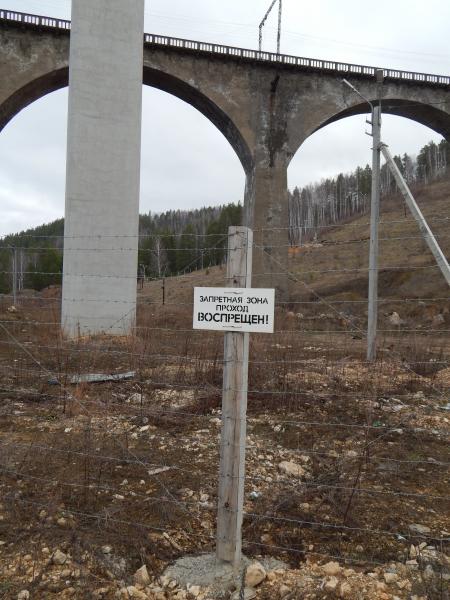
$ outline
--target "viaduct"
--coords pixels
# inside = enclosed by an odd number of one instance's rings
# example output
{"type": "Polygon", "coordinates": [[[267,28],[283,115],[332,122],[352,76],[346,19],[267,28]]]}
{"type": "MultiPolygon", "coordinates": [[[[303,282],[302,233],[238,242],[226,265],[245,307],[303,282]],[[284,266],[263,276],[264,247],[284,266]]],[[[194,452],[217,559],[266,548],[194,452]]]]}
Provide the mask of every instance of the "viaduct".
{"type": "MultiPolygon", "coordinates": [[[[246,175],[244,224],[254,229],[254,286],[276,287],[286,293],[286,281],[278,274],[287,262],[287,171],[290,161],[304,141],[314,132],[339,119],[368,112],[368,105],[341,82],[344,77],[357,87],[363,95],[375,104],[380,89],[383,113],[406,117],[429,127],[450,140],[450,77],[384,69],[384,81],[381,86],[376,82],[376,68],[283,55],[148,34],[144,34],[144,58],[143,83],[171,94],[192,105],[214,124],[228,140],[238,156],[246,175]]],[[[26,106],[45,95],[68,85],[69,61],[70,21],[0,10],[0,130],[26,106]]]]}

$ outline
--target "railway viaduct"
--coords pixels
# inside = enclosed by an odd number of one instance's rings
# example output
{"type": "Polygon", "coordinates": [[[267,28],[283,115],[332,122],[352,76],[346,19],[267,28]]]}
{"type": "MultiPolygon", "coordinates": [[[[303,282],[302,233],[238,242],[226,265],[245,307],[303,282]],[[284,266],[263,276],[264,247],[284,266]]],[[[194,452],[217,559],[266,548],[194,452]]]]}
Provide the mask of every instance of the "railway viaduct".
{"type": "MultiPolygon", "coordinates": [[[[287,171],[290,161],[303,142],[314,132],[339,119],[368,112],[368,105],[341,82],[344,77],[357,87],[364,96],[376,104],[378,88],[381,95],[383,112],[409,118],[429,127],[450,140],[450,77],[384,69],[384,83],[380,86],[376,80],[376,69],[371,67],[267,53],[206,43],[145,34],[143,47],[144,57],[143,84],[158,88],[192,105],[214,124],[228,140],[238,156],[246,175],[244,224],[254,229],[254,286],[277,287],[286,294],[286,280],[278,274],[287,263],[287,171]]],[[[0,130],[26,106],[45,95],[68,85],[70,22],[61,20],[0,10],[0,130]]]]}

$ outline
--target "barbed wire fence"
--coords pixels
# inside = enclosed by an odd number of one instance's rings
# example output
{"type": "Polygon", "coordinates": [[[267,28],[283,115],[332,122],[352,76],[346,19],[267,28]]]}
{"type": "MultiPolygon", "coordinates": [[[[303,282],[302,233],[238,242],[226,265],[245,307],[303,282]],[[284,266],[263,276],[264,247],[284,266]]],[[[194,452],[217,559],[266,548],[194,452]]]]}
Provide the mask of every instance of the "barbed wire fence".
{"type": "MultiPolygon", "coordinates": [[[[367,255],[367,238],[360,234],[366,224],[362,221],[329,227],[319,240],[307,244],[286,262],[278,258],[289,247],[253,244],[253,251],[264,254],[267,271],[252,274],[255,283],[276,276],[288,279],[292,290],[290,298],[277,297],[274,334],[253,334],[250,339],[245,484],[242,512],[242,542],[245,555],[271,555],[295,566],[305,561],[332,561],[369,568],[417,559],[422,544],[448,555],[449,532],[448,505],[450,455],[449,450],[448,386],[450,381],[448,289],[434,282],[440,277],[418,234],[397,232],[409,219],[383,221],[380,275],[385,278],[379,302],[385,311],[379,330],[379,359],[373,364],[365,360],[367,255]],[[424,273],[425,285],[416,290],[415,272],[424,273]]],[[[60,334],[60,287],[41,292],[6,294],[0,298],[0,478],[2,493],[0,536],[7,550],[18,552],[22,560],[13,564],[14,574],[39,590],[48,585],[47,564],[40,561],[45,547],[52,558],[60,547],[71,556],[85,585],[99,587],[114,578],[125,579],[143,562],[159,575],[163,565],[183,555],[215,550],[219,457],[228,441],[220,440],[223,368],[223,333],[192,330],[192,286],[221,286],[227,277],[220,266],[166,278],[166,297],[163,303],[160,278],[148,278],[138,296],[137,323],[130,336],[99,335],[71,340],[60,334]],[[102,567],[88,570],[83,557],[90,546],[102,567]],[[128,556],[128,562],[112,568],[109,547],[128,556]],[[101,375],[98,384],[86,375],[101,375]]],[[[430,216],[443,247],[447,248],[448,217],[434,214],[430,216]]],[[[207,244],[206,236],[195,235],[203,257],[223,246],[207,244]]],[[[434,565],[437,579],[447,572],[438,559],[434,565]]],[[[130,252],[125,239],[116,251],[130,252]]],[[[21,252],[39,252],[39,248],[23,248],[21,252]]],[[[191,267],[201,266],[196,256],[191,267]]],[[[13,268],[3,272],[13,277],[13,268]]]]}

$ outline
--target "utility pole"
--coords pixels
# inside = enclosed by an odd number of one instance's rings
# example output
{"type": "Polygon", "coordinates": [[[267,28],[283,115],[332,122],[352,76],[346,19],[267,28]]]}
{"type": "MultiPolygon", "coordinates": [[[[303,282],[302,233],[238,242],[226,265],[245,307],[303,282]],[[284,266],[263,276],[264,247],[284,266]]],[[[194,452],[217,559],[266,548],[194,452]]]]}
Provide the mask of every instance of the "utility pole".
{"type": "Polygon", "coordinates": [[[377,325],[378,319],[378,269],[379,235],[380,193],[380,170],[381,156],[380,152],[381,138],[381,88],[384,76],[382,70],[376,70],[378,104],[373,106],[372,115],[372,136],[373,140],[372,155],[372,175],[371,204],[369,261],[368,316],[367,341],[367,360],[372,363],[376,358],[377,325]]]}
{"type": "Polygon", "coordinates": [[[12,248],[11,246],[12,256],[12,285],[13,305],[17,307],[17,250],[15,246],[13,246],[12,248]]]}
{"type": "Polygon", "coordinates": [[[372,174],[371,197],[370,236],[369,251],[368,319],[367,332],[367,359],[370,363],[376,359],[376,347],[378,312],[378,267],[379,233],[380,193],[380,169],[381,129],[381,87],[383,83],[384,74],[382,69],[376,69],[377,102],[376,106],[366,98],[350,83],[343,78],[343,82],[349,87],[369,105],[371,109],[372,117],[370,122],[372,129],[371,135],[373,139],[372,152],[372,174]]]}
{"type": "Polygon", "coordinates": [[[24,288],[24,252],[23,248],[21,248],[20,253],[20,258],[19,263],[20,263],[19,267],[18,286],[18,291],[21,292],[24,288]]]}
{"type": "Polygon", "coordinates": [[[266,21],[273,8],[277,1],[279,2],[278,22],[277,43],[277,54],[280,54],[281,40],[281,35],[282,13],[282,0],[273,0],[269,8],[265,14],[259,26],[259,51],[262,51],[262,31],[266,21]]]}
{"type": "Polygon", "coordinates": [[[277,54],[280,54],[281,40],[281,33],[282,13],[282,0],[279,0],[279,5],[278,22],[277,43],[277,54]]]}

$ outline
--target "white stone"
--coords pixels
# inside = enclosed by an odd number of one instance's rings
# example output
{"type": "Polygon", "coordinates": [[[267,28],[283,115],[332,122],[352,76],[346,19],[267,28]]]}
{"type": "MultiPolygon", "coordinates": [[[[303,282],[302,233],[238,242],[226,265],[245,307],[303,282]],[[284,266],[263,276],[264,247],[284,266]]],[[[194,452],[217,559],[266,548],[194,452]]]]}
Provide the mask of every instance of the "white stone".
{"type": "Polygon", "coordinates": [[[340,563],[335,562],[331,561],[333,562],[329,562],[324,565],[323,565],[322,569],[325,574],[330,576],[334,576],[340,573],[341,572],[341,568],[339,564],[340,563]]]}
{"type": "Polygon", "coordinates": [[[289,461],[282,461],[278,466],[279,470],[289,476],[300,477],[304,476],[306,472],[304,468],[296,463],[289,461]]]}
{"type": "Polygon", "coordinates": [[[403,324],[403,320],[400,317],[398,313],[394,311],[389,317],[389,323],[395,326],[399,326],[403,324]]]}
{"type": "Polygon", "coordinates": [[[126,403],[133,404],[141,404],[143,400],[143,394],[139,393],[133,393],[126,401],[126,403]]]}
{"type": "Polygon", "coordinates": [[[336,577],[332,576],[327,578],[326,579],[324,583],[324,589],[328,591],[333,591],[337,588],[339,581],[336,577]]]}
{"type": "Polygon", "coordinates": [[[253,588],[259,585],[266,577],[267,573],[263,566],[259,562],[255,562],[250,564],[247,568],[245,579],[245,583],[246,587],[253,588]]]}
{"type": "Polygon", "coordinates": [[[398,575],[395,573],[386,572],[385,574],[384,572],[384,579],[387,584],[391,584],[395,583],[398,579],[398,575]]]}
{"type": "Polygon", "coordinates": [[[18,594],[17,599],[18,600],[29,600],[30,598],[30,592],[27,590],[23,590],[18,594]]]}
{"type": "Polygon", "coordinates": [[[200,594],[201,593],[201,589],[200,586],[195,585],[191,585],[187,587],[190,594],[197,598],[200,594]]]}
{"type": "Polygon", "coordinates": [[[135,587],[134,586],[130,586],[126,588],[126,592],[128,593],[129,597],[139,600],[148,600],[148,598],[147,594],[139,590],[135,587]]]}
{"type": "Polygon", "coordinates": [[[68,560],[68,556],[60,550],[58,548],[54,553],[52,559],[53,564],[58,565],[64,565],[68,560]]]}

